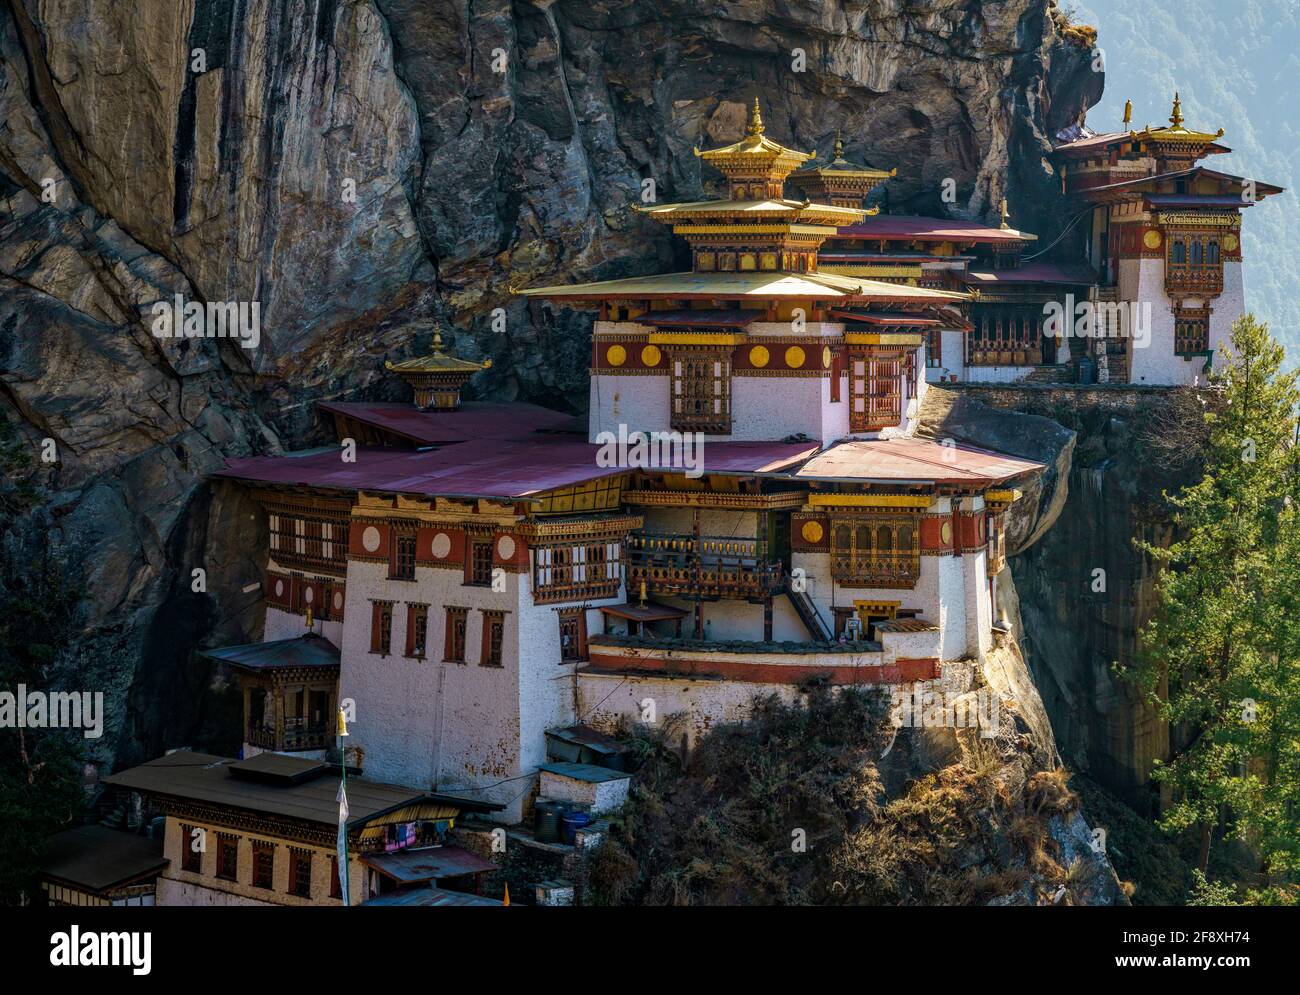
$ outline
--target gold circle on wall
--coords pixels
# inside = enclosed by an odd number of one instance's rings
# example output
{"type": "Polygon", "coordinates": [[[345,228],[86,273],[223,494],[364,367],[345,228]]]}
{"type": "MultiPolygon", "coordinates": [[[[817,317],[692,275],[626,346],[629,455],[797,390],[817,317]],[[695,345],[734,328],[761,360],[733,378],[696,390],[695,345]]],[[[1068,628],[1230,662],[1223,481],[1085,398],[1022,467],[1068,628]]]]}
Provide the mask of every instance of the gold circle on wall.
{"type": "Polygon", "coordinates": [[[803,349],[798,346],[790,346],[785,353],[785,361],[787,366],[793,369],[802,367],[805,359],[805,354],[803,349]]]}
{"type": "Polygon", "coordinates": [[[1239,243],[1237,236],[1231,233],[1227,233],[1223,239],[1223,247],[1226,252],[1234,252],[1237,250],[1239,243]]]}
{"type": "Polygon", "coordinates": [[[1144,245],[1149,249],[1156,249],[1160,247],[1162,240],[1160,232],[1155,230],[1148,230],[1143,236],[1144,245]]]}
{"type": "Polygon", "coordinates": [[[820,542],[823,536],[823,529],[821,524],[814,520],[804,521],[801,531],[801,534],[804,540],[809,543],[816,543],[820,542]]]}
{"type": "Polygon", "coordinates": [[[641,352],[641,361],[643,366],[649,367],[653,367],[659,364],[661,357],[661,352],[658,346],[654,345],[646,345],[641,352]]]}
{"type": "Polygon", "coordinates": [[[941,542],[946,545],[951,543],[952,537],[952,528],[950,522],[946,521],[942,523],[941,534],[941,542]]]}
{"type": "Polygon", "coordinates": [[[607,354],[607,360],[610,365],[616,367],[621,366],[626,361],[627,355],[626,349],[621,345],[616,344],[609,347],[607,354]]]}
{"type": "Polygon", "coordinates": [[[750,350],[749,357],[750,362],[753,367],[760,368],[764,367],[768,364],[770,356],[767,348],[758,344],[750,350]]]}
{"type": "Polygon", "coordinates": [[[830,348],[824,345],[822,353],[822,364],[824,369],[828,369],[831,365],[832,359],[832,354],[830,348]]]}

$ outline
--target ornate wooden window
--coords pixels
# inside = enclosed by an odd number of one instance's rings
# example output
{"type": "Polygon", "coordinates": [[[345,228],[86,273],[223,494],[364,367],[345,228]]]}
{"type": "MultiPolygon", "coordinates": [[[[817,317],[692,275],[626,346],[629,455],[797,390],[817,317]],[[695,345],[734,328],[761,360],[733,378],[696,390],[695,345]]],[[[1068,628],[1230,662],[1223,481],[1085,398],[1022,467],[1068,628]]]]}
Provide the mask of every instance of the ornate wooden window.
{"type": "Polygon", "coordinates": [[[1167,292],[1216,295],[1222,291],[1222,259],[1219,233],[1176,229],[1170,233],[1167,243],[1165,283],[1167,292]]]}
{"type": "Polygon", "coordinates": [[[444,662],[465,663],[467,620],[468,608],[447,606],[446,611],[446,627],[444,653],[444,662]]]}
{"type": "Polygon", "coordinates": [[[904,368],[903,355],[898,351],[882,352],[873,350],[864,352],[851,352],[849,359],[850,430],[854,432],[870,431],[897,425],[902,419],[902,381],[904,368]]]}
{"type": "Polygon", "coordinates": [[[416,540],[416,533],[412,531],[396,532],[390,545],[390,579],[409,580],[415,580],[416,540]]]}
{"type": "Polygon", "coordinates": [[[200,830],[196,831],[198,827],[182,824],[181,829],[182,861],[182,870],[197,873],[202,873],[202,858],[204,842],[206,838],[206,830],[200,830]]]}
{"type": "Polygon", "coordinates": [[[486,667],[503,667],[503,647],[505,622],[504,617],[505,613],[501,611],[490,611],[486,610],[482,613],[484,618],[480,665],[486,667]]]}
{"type": "Polygon", "coordinates": [[[467,560],[467,575],[465,584],[475,586],[490,586],[492,578],[492,566],[493,544],[492,540],[471,540],[470,545],[470,554],[467,560]]]}
{"type": "Polygon", "coordinates": [[[561,658],[561,663],[565,663],[583,661],[587,659],[586,609],[578,608],[560,610],[557,614],[559,623],[561,658]]]}
{"type": "Polygon", "coordinates": [[[253,878],[252,883],[254,887],[270,890],[273,886],[274,845],[268,842],[254,841],[252,845],[253,855],[253,878]]]}
{"type": "Polygon", "coordinates": [[[391,650],[392,618],[393,603],[386,601],[373,601],[372,606],[372,623],[370,652],[386,656],[391,650]]]}
{"type": "Polygon", "coordinates": [[[226,880],[236,881],[238,872],[238,837],[225,834],[218,834],[216,861],[216,877],[226,880]]]}
{"type": "Polygon", "coordinates": [[[289,874],[289,893],[298,897],[311,898],[311,879],[312,855],[310,851],[290,847],[289,874]]]}
{"type": "Polygon", "coordinates": [[[680,431],[697,431],[714,434],[728,434],[731,430],[731,366],[730,353],[722,350],[688,350],[674,351],[670,360],[670,423],[672,429],[680,431]]]}
{"type": "Polygon", "coordinates": [[[844,587],[913,587],[919,575],[920,553],[918,521],[912,516],[861,516],[849,518],[834,519],[831,524],[831,568],[833,578],[844,587]]]}
{"type": "Polygon", "coordinates": [[[346,518],[293,514],[278,510],[270,512],[268,519],[271,557],[281,566],[320,570],[341,575],[346,573],[348,536],[348,522],[346,518]]]}
{"type": "Polygon", "coordinates": [[[533,559],[533,589],[535,602],[540,603],[615,597],[621,582],[622,544],[617,541],[575,545],[559,544],[536,547],[533,559]]]}
{"type": "Polygon", "coordinates": [[[1209,308],[1179,308],[1175,307],[1175,353],[1180,356],[1207,352],[1208,346],[1209,308]]]}
{"type": "Polygon", "coordinates": [[[405,650],[404,655],[409,658],[424,659],[427,654],[427,634],[429,605],[408,603],[407,608],[407,620],[405,650]]]}

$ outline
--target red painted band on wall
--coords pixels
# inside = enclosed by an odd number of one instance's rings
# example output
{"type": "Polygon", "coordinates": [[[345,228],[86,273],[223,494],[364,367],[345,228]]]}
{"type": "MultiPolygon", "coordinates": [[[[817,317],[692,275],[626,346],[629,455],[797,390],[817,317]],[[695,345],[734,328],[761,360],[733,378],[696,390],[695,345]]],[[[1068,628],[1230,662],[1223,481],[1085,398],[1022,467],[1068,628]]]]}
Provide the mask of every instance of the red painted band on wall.
{"type": "Polygon", "coordinates": [[[768,684],[798,684],[813,678],[824,678],[833,685],[876,684],[893,684],[938,678],[941,670],[939,659],[899,659],[894,665],[866,666],[791,665],[697,659],[634,657],[592,652],[589,659],[590,668],[600,670],[635,670],[661,673],[666,676],[701,677],[714,677],[728,680],[768,684]]]}

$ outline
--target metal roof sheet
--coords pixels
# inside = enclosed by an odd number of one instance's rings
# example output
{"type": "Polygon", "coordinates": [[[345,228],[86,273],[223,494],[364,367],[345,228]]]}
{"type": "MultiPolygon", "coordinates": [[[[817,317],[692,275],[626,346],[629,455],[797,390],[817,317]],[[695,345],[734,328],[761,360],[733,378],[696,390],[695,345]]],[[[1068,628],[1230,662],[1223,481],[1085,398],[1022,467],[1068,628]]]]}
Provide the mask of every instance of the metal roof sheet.
{"type": "Polygon", "coordinates": [[[494,403],[464,402],[456,411],[421,411],[411,404],[391,402],[318,402],[317,407],[326,412],[352,418],[422,446],[490,439],[522,439],[539,432],[586,432],[586,419],[527,403],[494,403]]]}
{"type": "Polygon", "coordinates": [[[958,219],[945,219],[920,216],[880,215],[860,223],[842,227],[835,238],[916,239],[936,241],[982,242],[993,243],[1013,241],[1035,240],[1038,236],[1028,233],[994,227],[977,222],[958,219]]]}
{"type": "MultiPolygon", "coordinates": [[[[146,793],[202,801],[225,807],[279,815],[283,817],[333,826],[337,825],[339,776],[335,770],[303,783],[269,783],[232,776],[233,759],[185,751],[177,751],[141,765],[105,777],[105,783],[146,793]]],[[[350,813],[349,826],[361,825],[382,814],[404,806],[428,800],[479,811],[498,810],[501,806],[352,777],[346,782],[350,813]]],[[[289,758],[306,765],[318,762],[289,758]]]]}
{"type": "Polygon", "coordinates": [[[964,278],[968,284],[1048,283],[1059,284],[1090,285],[1096,282],[1097,274],[1088,267],[1081,264],[1060,264],[1048,262],[1032,262],[1013,268],[1000,270],[970,269],[964,278]]]}
{"type": "MultiPolygon", "coordinates": [[[[519,290],[519,295],[560,299],[567,298],[669,297],[680,298],[703,297],[813,298],[822,299],[850,298],[868,300],[925,300],[948,301],[963,299],[962,294],[823,272],[805,273],[749,271],[745,272],[688,272],[643,276],[581,284],[552,286],[519,290]]],[[[840,236],[860,226],[848,226],[840,229],[840,236]]]]}
{"type": "Polygon", "coordinates": [[[457,846],[444,846],[414,848],[384,853],[369,853],[362,856],[362,861],[379,872],[403,884],[428,882],[440,879],[497,870],[497,865],[457,846]]]}
{"type": "Polygon", "coordinates": [[[266,642],[198,650],[200,655],[227,663],[238,668],[256,671],[279,668],[337,668],[340,663],[340,650],[326,638],[316,633],[307,633],[301,636],[266,642]]]}
{"type": "MultiPolygon", "coordinates": [[[[264,483],[451,497],[520,499],[558,488],[628,472],[626,468],[597,466],[598,444],[543,437],[527,442],[512,441],[448,447],[424,453],[371,446],[357,449],[355,463],[344,463],[336,447],[298,457],[275,456],[232,459],[212,475],[264,483]]],[[[716,442],[703,446],[704,473],[737,474],[775,472],[794,464],[817,449],[816,443],[742,442],[716,442]]]]}
{"type": "Polygon", "coordinates": [[[427,907],[504,906],[502,901],[465,893],[453,892],[435,888],[423,888],[377,896],[361,903],[361,907],[402,906],[427,907]]]}
{"type": "Polygon", "coordinates": [[[614,770],[610,768],[571,762],[549,762],[539,765],[541,770],[557,775],[567,777],[589,783],[600,783],[617,780],[628,780],[631,775],[625,772],[614,770]]]}
{"type": "Polygon", "coordinates": [[[40,872],[42,877],[54,878],[85,891],[102,893],[161,871],[170,861],[163,856],[162,840],[148,838],[110,829],[99,825],[84,825],[63,831],[49,838],[40,872]]]}
{"type": "Polygon", "coordinates": [[[794,475],[800,479],[884,483],[922,483],[982,485],[1002,481],[1044,468],[1040,464],[966,446],[947,446],[927,439],[906,438],[881,440],[853,440],[839,443],[809,460],[794,475]]]}

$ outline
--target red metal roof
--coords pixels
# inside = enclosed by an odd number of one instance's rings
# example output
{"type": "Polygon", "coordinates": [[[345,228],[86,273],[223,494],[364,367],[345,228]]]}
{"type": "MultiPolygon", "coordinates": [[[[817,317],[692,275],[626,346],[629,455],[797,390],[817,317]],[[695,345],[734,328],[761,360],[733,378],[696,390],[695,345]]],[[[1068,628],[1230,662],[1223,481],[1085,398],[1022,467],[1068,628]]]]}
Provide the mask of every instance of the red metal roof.
{"type": "Polygon", "coordinates": [[[880,440],[853,440],[840,443],[809,460],[795,474],[797,478],[876,483],[920,483],[985,485],[1003,482],[1019,475],[1043,469],[1044,465],[966,446],[946,446],[932,440],[914,438],[880,440]]]}
{"type": "Polygon", "coordinates": [[[841,227],[834,238],[883,239],[918,239],[922,240],[994,243],[1025,240],[1025,233],[992,227],[976,222],[957,219],[944,219],[916,216],[879,215],[862,222],[841,227]]]}
{"type": "Polygon", "coordinates": [[[1060,264],[1048,262],[1023,263],[1020,267],[998,270],[971,269],[964,278],[967,284],[1011,283],[1042,283],[1088,285],[1095,283],[1098,275],[1088,267],[1080,264],[1060,264]]]}
{"type": "MultiPolygon", "coordinates": [[[[373,447],[358,447],[354,464],[342,462],[340,448],[330,447],[298,455],[255,457],[231,459],[214,476],[271,484],[296,485],[352,491],[360,490],[448,497],[515,499],[627,472],[629,467],[599,467],[597,457],[600,445],[541,435],[531,440],[470,442],[422,452],[373,447]]],[[[817,443],[743,442],[706,442],[703,447],[703,472],[721,474],[772,473],[786,469],[817,450],[817,443]]]]}
{"type": "Polygon", "coordinates": [[[526,437],[537,431],[558,432],[574,431],[585,434],[585,419],[527,403],[499,403],[465,402],[458,410],[446,412],[421,411],[410,404],[387,402],[319,402],[318,407],[323,411],[348,417],[409,440],[419,446],[456,443],[481,439],[504,439],[526,437]]]}

